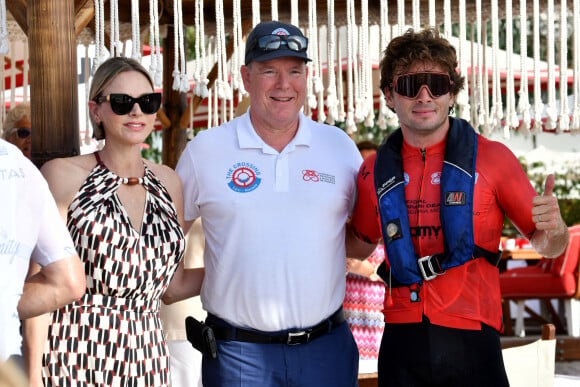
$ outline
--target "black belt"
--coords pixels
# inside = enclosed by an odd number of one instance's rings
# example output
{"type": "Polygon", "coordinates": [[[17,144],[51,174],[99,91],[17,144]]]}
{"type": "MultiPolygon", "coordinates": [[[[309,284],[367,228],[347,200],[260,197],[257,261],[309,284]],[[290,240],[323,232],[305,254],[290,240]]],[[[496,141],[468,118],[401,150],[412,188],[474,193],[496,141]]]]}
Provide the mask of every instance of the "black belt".
{"type": "Polygon", "coordinates": [[[213,317],[205,321],[212,329],[216,339],[221,340],[237,341],[246,342],[267,344],[280,343],[291,345],[304,344],[309,342],[329,332],[345,321],[342,306],[337,312],[313,327],[289,331],[281,334],[271,334],[264,332],[233,327],[225,327],[212,324],[211,321],[216,316],[210,316],[213,317]]]}

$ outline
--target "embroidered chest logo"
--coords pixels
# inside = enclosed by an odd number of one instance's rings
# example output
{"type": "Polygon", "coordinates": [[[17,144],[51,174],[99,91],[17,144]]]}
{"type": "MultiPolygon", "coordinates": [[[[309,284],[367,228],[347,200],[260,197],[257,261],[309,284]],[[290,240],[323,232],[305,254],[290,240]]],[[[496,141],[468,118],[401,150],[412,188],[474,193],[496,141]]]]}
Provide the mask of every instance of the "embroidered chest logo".
{"type": "Polygon", "coordinates": [[[304,169],[303,171],[302,169],[302,179],[307,182],[316,182],[314,183],[321,182],[335,184],[335,176],[333,175],[323,173],[308,169],[304,169]]]}
{"type": "Polygon", "coordinates": [[[256,189],[261,184],[261,171],[254,165],[247,162],[237,162],[228,171],[226,175],[227,183],[230,188],[231,189],[236,192],[243,193],[250,192],[256,189]]]}

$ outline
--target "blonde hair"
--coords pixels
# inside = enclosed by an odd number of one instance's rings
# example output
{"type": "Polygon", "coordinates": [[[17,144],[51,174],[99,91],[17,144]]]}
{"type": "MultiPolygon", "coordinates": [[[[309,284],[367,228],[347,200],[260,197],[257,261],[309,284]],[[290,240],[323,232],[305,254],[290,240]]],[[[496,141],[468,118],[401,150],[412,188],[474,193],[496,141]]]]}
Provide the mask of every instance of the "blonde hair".
{"type": "Polygon", "coordinates": [[[31,111],[30,104],[27,102],[23,102],[16,105],[8,111],[5,120],[3,124],[3,130],[2,137],[5,139],[16,126],[16,123],[25,118],[28,118],[30,121],[31,111]]]}
{"type": "MultiPolygon", "coordinates": [[[[112,57],[101,64],[97,69],[93,77],[89,93],[89,100],[94,101],[101,96],[103,91],[120,73],[134,71],[138,72],[144,75],[148,81],[152,89],[154,89],[153,82],[148,72],[139,62],[134,59],[125,57],[112,57]]],[[[99,140],[105,139],[105,132],[101,122],[100,126],[96,123],[91,114],[90,118],[93,129],[93,137],[99,140]]]]}

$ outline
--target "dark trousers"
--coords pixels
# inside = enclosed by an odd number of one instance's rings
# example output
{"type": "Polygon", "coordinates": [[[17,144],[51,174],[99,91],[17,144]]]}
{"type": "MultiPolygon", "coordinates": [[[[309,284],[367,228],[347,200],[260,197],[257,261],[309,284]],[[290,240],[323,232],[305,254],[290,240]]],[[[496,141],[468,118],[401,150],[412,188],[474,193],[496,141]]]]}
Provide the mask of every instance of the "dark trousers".
{"type": "Polygon", "coordinates": [[[499,332],[483,323],[481,331],[454,329],[433,325],[427,320],[420,323],[406,324],[386,324],[380,349],[378,364],[379,386],[386,387],[508,387],[509,385],[503,362],[499,332]]]}

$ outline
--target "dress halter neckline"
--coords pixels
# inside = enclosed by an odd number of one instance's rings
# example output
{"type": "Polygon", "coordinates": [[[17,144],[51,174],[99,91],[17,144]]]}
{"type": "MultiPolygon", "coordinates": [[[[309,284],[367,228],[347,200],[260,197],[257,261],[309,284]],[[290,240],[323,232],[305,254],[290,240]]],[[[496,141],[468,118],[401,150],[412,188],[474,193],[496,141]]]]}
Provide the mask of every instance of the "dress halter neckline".
{"type": "Polygon", "coordinates": [[[125,184],[130,186],[139,184],[143,185],[144,181],[144,177],[121,177],[116,174],[107,167],[106,166],[100,157],[100,155],[98,151],[94,153],[96,159],[98,163],[102,164],[114,175],[120,180],[122,184],[125,184]]]}

